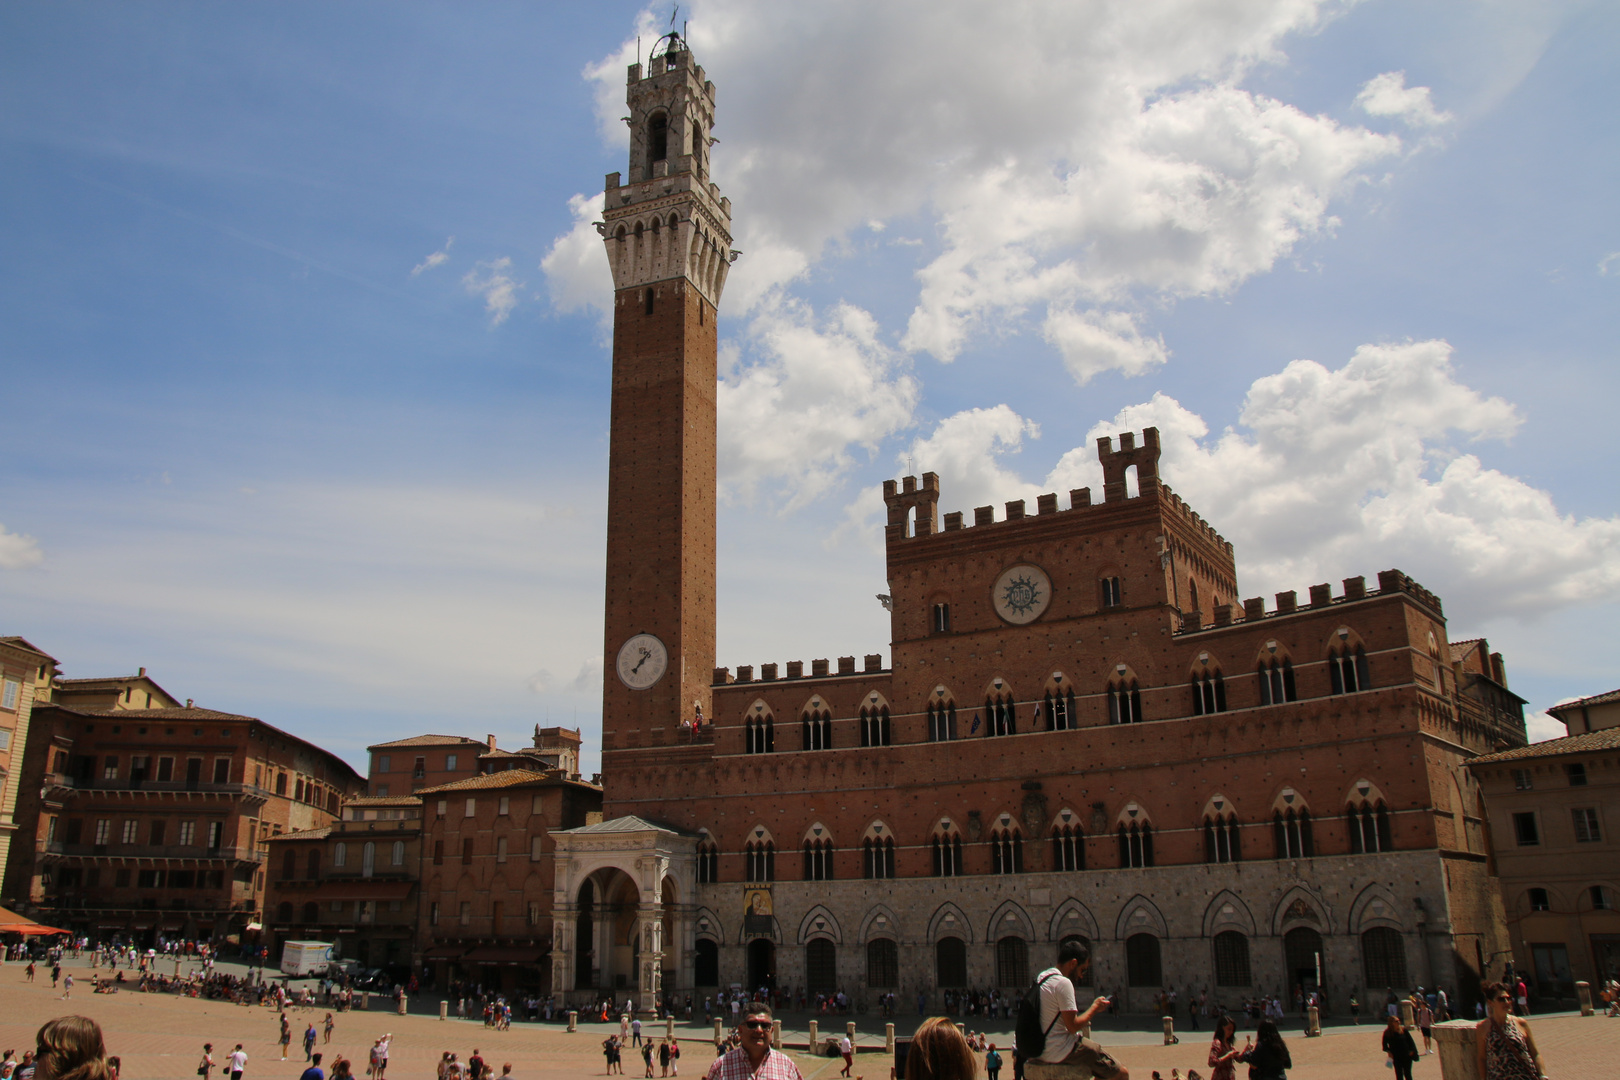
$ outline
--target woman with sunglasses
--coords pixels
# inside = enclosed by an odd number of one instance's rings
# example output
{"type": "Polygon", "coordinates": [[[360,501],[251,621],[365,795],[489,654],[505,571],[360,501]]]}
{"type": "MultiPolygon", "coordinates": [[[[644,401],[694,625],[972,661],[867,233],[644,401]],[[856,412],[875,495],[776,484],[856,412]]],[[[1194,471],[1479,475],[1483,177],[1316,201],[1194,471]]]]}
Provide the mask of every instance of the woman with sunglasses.
{"type": "Polygon", "coordinates": [[[1510,989],[1500,981],[1485,987],[1487,1014],[1477,1027],[1477,1047],[1479,1074],[1485,1080],[1546,1080],[1540,1055],[1526,1021],[1512,1014],[1513,997],[1510,989]]]}

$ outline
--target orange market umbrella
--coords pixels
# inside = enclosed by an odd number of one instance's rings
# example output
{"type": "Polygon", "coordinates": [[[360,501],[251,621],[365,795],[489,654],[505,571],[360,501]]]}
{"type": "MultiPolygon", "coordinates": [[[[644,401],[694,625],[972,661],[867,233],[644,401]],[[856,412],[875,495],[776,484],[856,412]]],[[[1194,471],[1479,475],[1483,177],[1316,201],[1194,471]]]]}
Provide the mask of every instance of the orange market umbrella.
{"type": "Polygon", "coordinates": [[[51,927],[36,923],[14,923],[10,924],[0,924],[0,933],[14,933],[24,935],[40,935],[44,936],[64,934],[70,933],[69,931],[51,927]]]}

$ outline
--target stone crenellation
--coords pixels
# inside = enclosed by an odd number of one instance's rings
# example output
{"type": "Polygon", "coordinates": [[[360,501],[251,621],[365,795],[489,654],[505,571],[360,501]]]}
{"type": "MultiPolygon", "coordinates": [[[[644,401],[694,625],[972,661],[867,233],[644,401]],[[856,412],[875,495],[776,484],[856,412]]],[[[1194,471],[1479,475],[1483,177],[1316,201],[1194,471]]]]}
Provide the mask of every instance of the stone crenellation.
{"type": "MultiPolygon", "coordinates": [[[[1156,469],[1161,446],[1156,428],[1145,428],[1142,445],[1137,446],[1135,432],[1120,433],[1117,451],[1108,437],[1098,438],[1098,456],[1104,470],[1104,503],[1094,505],[1090,487],[1069,490],[1069,510],[1061,510],[1057,492],[1037,495],[1035,520],[1081,510],[1110,508],[1133,498],[1150,497],[1161,493],[1180,524],[1230,556],[1233,545],[1160,480],[1156,469]],[[1130,497],[1125,473],[1133,466],[1137,469],[1137,495],[1130,497]]],[[[883,493],[888,512],[886,539],[890,541],[911,540],[967,529],[963,511],[945,513],[942,530],[934,523],[939,496],[939,477],[927,472],[921,478],[910,476],[884,482],[883,493]]],[[[993,505],[973,508],[973,529],[1030,520],[1025,499],[1006,501],[1003,516],[998,522],[993,505]]]]}
{"type": "MultiPolygon", "coordinates": [[[[836,672],[832,671],[829,659],[819,659],[811,661],[811,673],[806,677],[803,661],[790,661],[781,667],[785,672],[784,680],[822,679],[886,673],[881,654],[864,654],[864,668],[857,673],[855,656],[838,657],[836,672]]],[[[754,665],[739,665],[734,677],[729,667],[718,666],[713,669],[713,686],[720,686],[754,682],[754,665]]],[[[761,664],[759,682],[778,681],[778,664],[761,664]]]]}
{"type": "MultiPolygon", "coordinates": [[[[1368,590],[1364,576],[1343,579],[1341,583],[1342,592],[1337,596],[1333,596],[1331,583],[1312,584],[1307,591],[1310,603],[1301,606],[1298,601],[1298,593],[1292,590],[1275,593],[1275,608],[1267,612],[1264,597],[1245,599],[1240,606],[1223,604],[1216,607],[1213,626],[1218,627],[1308,612],[1315,612],[1331,606],[1398,594],[1408,595],[1429,607],[1438,615],[1444,615],[1440,599],[1397,568],[1378,573],[1379,589],[1368,590]]],[[[1189,614],[1184,620],[1180,634],[1212,629],[1189,614]]]]}

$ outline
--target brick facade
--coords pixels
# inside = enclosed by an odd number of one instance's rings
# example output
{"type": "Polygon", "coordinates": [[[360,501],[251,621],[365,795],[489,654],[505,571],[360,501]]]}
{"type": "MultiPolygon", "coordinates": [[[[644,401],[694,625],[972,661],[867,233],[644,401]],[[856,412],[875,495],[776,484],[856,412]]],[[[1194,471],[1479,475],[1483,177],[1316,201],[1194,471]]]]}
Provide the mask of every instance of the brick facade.
{"type": "Polygon", "coordinates": [[[176,703],[143,673],[108,680],[60,680],[49,705],[36,704],[20,779],[27,791],[40,793],[19,817],[18,843],[14,844],[3,885],[6,903],[51,924],[105,939],[116,933],[146,943],[158,933],[223,941],[262,919],[266,844],[270,836],[322,827],[334,820],[343,801],[363,791],[362,779],[339,757],[254,718],[176,703]]]}
{"type": "Polygon", "coordinates": [[[648,160],[660,114],[712,123],[713,92],[676,38],[666,54],[630,71],[631,183],[609,176],[602,230],[616,285],[603,767],[605,821],[559,837],[552,980],[558,988],[637,986],[646,1005],[662,991],[770,982],[855,995],[993,985],[1015,991],[1069,934],[1088,938],[1098,954],[1097,976],[1142,1008],[1162,986],[1219,986],[1218,999],[1314,986],[1319,969],[1330,1003],[1428,981],[1465,989],[1501,942],[1475,789],[1462,762],[1498,746],[1525,743],[1521,704],[1483,642],[1450,644],[1440,600],[1397,570],[1264,600],[1240,598],[1232,546],[1159,479],[1156,430],[1098,440],[1104,487],[1059,494],[938,516],[942,491],[933,473],[884,485],[892,666],[878,654],[720,669],[706,688],[692,682],[713,660],[713,319],[691,339],[707,277],[647,245],[646,208],[654,205],[685,244],[708,229],[701,160],[648,160]],[[634,633],[652,633],[671,643],[670,670],[644,687],[612,660],[634,633]],[[709,724],[683,728],[699,705],[709,724]]]}

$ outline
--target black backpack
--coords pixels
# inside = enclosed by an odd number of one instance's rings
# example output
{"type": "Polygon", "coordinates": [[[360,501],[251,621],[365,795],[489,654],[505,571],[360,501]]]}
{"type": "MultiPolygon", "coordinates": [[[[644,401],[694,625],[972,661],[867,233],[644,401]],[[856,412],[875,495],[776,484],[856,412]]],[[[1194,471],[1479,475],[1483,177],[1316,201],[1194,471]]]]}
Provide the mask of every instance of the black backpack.
{"type": "Polygon", "coordinates": [[[1041,987],[1052,978],[1057,977],[1059,973],[1054,972],[1035,983],[1025,992],[1018,1006],[1015,1030],[1015,1049],[1018,1057],[1026,1061],[1040,1058],[1045,1048],[1047,1034],[1062,1014],[1055,1015],[1052,1022],[1043,1029],[1040,1022],[1041,1000],[1041,987]]]}

